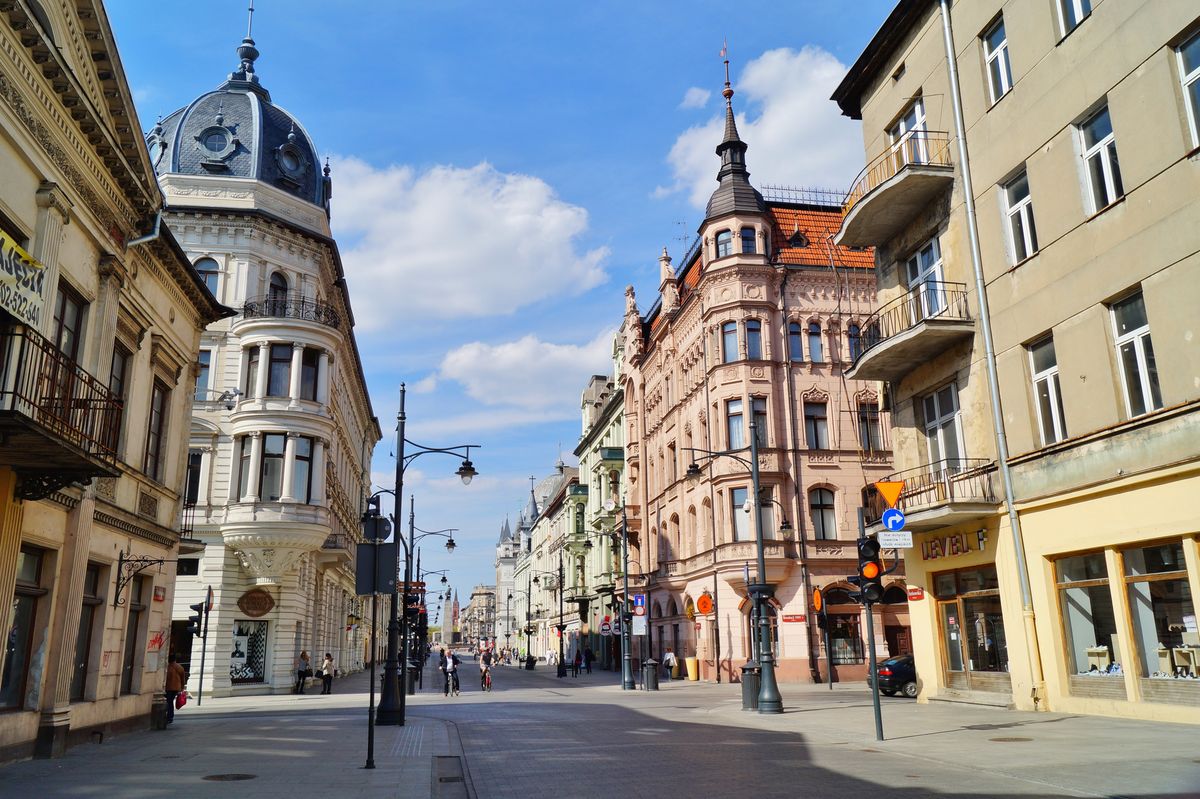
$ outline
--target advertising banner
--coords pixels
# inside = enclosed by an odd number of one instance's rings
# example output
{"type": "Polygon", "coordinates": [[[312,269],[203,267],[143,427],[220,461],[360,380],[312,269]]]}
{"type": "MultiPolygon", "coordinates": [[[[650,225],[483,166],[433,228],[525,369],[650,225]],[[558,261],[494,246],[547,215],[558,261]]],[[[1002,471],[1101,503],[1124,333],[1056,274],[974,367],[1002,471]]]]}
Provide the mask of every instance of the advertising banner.
{"type": "Polygon", "coordinates": [[[20,247],[17,242],[6,233],[0,229],[0,306],[23,323],[35,328],[39,325],[43,308],[43,288],[46,272],[45,268],[20,247]]]}

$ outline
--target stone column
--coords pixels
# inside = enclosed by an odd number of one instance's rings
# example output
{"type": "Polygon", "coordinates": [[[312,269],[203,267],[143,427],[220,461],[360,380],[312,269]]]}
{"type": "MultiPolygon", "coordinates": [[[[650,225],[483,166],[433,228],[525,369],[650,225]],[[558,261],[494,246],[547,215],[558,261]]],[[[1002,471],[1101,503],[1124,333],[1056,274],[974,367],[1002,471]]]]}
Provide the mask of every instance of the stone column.
{"type": "MultiPolygon", "coordinates": [[[[38,705],[40,712],[39,727],[35,745],[35,757],[59,757],[65,752],[71,714],[70,692],[75,660],[75,646],[81,613],[83,591],[90,548],[90,537],[95,507],[93,489],[85,490],[81,501],[68,515],[63,546],[58,555],[58,569],[54,589],[56,595],[47,636],[48,644],[44,676],[38,705]]],[[[31,673],[30,680],[35,680],[38,675],[31,673]]]]}
{"type": "Polygon", "coordinates": [[[45,267],[44,280],[42,287],[43,309],[41,318],[40,332],[48,338],[53,332],[54,304],[56,300],[59,274],[58,255],[63,238],[63,228],[69,223],[72,204],[56,184],[43,180],[36,197],[38,208],[36,223],[30,254],[45,267]]]}
{"type": "Polygon", "coordinates": [[[249,468],[250,474],[247,482],[246,495],[240,499],[244,502],[259,502],[261,485],[261,474],[263,454],[263,440],[261,431],[255,431],[250,434],[252,445],[251,455],[249,468]]]}
{"type": "MultiPolygon", "coordinates": [[[[0,596],[9,601],[14,596],[16,576],[16,565],[20,548],[24,503],[16,499],[14,495],[17,479],[16,473],[7,467],[0,467],[0,596]]],[[[7,641],[10,630],[11,613],[0,613],[0,640],[7,641]]],[[[6,647],[0,647],[0,669],[3,669],[6,647]]]]}
{"type": "Polygon", "coordinates": [[[99,283],[98,297],[89,316],[87,335],[87,352],[83,365],[86,370],[104,384],[108,385],[116,332],[121,290],[125,283],[126,269],[114,256],[106,255],[101,257],[98,265],[99,283]]]}
{"type": "Polygon", "coordinates": [[[315,505],[324,504],[326,484],[325,450],[326,444],[325,439],[315,438],[310,467],[312,471],[311,478],[311,487],[309,503],[315,505]]]}
{"type": "Polygon", "coordinates": [[[282,481],[280,502],[297,502],[294,493],[294,483],[296,452],[298,434],[290,431],[286,436],[284,459],[282,475],[282,481]]]}
{"type": "Polygon", "coordinates": [[[294,408],[299,406],[304,348],[304,344],[294,343],[292,352],[289,387],[289,391],[290,407],[294,408]]]}
{"type": "Polygon", "coordinates": [[[318,402],[324,405],[330,405],[329,390],[330,376],[329,371],[332,364],[332,359],[328,350],[321,350],[319,357],[319,363],[317,377],[317,389],[316,398],[318,402]]]}
{"type": "Polygon", "coordinates": [[[255,394],[255,399],[262,400],[266,397],[267,392],[269,369],[270,371],[270,344],[267,342],[263,342],[258,345],[259,351],[259,360],[258,373],[256,377],[255,394]]]}

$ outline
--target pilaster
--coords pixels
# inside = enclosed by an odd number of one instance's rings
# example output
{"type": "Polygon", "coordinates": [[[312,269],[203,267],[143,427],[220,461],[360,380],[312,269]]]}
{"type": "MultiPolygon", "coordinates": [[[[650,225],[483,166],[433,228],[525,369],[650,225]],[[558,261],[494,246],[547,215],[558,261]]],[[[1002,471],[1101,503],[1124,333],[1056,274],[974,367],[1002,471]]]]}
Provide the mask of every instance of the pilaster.
{"type": "Polygon", "coordinates": [[[58,255],[63,238],[63,228],[69,223],[72,204],[65,194],[55,183],[43,181],[37,193],[36,201],[38,206],[33,241],[30,254],[46,268],[43,288],[43,306],[45,310],[42,316],[40,332],[49,338],[53,330],[54,322],[53,309],[57,294],[59,275],[58,255]]]}

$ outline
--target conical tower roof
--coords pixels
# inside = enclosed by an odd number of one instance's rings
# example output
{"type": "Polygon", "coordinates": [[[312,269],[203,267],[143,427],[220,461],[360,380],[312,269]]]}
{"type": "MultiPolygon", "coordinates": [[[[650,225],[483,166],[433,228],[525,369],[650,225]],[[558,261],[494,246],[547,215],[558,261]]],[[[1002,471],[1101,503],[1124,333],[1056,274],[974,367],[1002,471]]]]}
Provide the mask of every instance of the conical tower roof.
{"type": "Polygon", "coordinates": [[[732,103],[733,90],[728,79],[728,62],[726,62],[727,74],[723,95],[726,100],[726,113],[723,139],[715,151],[721,158],[721,165],[717,177],[719,185],[710,198],[706,211],[706,220],[737,212],[764,213],[766,208],[763,197],[749,182],[749,173],[745,160],[745,154],[748,148],[738,134],[732,103]]]}

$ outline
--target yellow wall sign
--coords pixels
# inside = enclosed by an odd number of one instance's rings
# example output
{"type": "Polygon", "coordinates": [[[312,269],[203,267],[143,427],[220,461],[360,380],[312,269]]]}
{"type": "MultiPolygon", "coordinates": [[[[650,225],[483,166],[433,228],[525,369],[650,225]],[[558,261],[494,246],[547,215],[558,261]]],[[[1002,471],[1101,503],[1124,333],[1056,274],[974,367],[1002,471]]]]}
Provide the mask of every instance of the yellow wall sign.
{"type": "Polygon", "coordinates": [[[20,247],[16,241],[0,229],[0,307],[30,326],[37,327],[40,323],[43,307],[43,291],[46,272],[45,268],[20,247]]]}

